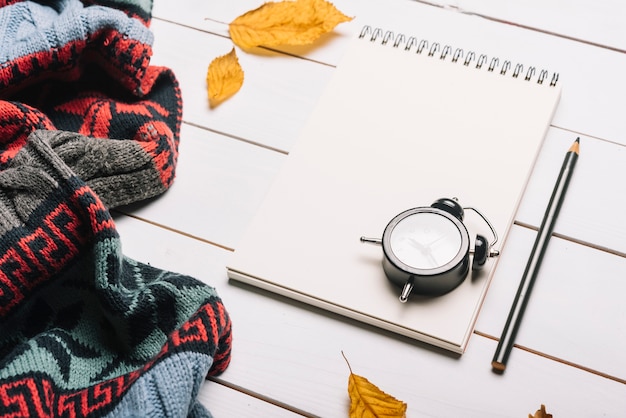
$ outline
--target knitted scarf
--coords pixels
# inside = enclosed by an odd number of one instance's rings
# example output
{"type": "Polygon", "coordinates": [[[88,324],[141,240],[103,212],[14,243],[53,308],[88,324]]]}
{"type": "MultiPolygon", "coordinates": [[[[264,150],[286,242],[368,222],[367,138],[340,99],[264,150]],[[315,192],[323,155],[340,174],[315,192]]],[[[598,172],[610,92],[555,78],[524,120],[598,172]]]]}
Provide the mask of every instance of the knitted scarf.
{"type": "Polygon", "coordinates": [[[165,192],[174,179],[182,108],[181,96],[175,76],[168,68],[150,66],[152,35],[149,29],[151,1],[92,1],[64,0],[44,2],[0,0],[0,203],[0,416],[210,416],[195,398],[205,376],[222,373],[230,361],[231,322],[215,289],[193,278],[151,267],[124,256],[109,208],[149,198],[165,192]]]}

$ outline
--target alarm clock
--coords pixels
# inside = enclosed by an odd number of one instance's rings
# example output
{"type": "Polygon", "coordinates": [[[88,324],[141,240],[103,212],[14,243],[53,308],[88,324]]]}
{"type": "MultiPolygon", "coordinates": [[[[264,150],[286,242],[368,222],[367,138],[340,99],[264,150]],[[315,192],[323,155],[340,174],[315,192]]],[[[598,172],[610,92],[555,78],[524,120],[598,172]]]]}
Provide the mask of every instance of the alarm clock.
{"type": "Polygon", "coordinates": [[[361,237],[361,241],[382,245],[383,255],[382,267],[387,278],[396,285],[402,288],[399,299],[403,303],[407,301],[411,293],[433,296],[441,295],[449,292],[461,284],[467,276],[470,269],[470,253],[473,257],[471,261],[472,270],[480,270],[485,264],[488,258],[498,256],[500,252],[492,249],[498,239],[496,231],[486,217],[477,209],[470,207],[463,208],[456,199],[444,198],[436,200],[431,206],[412,208],[398,214],[389,222],[384,230],[382,239],[361,237]],[[477,235],[472,249],[470,245],[470,238],[467,228],[463,222],[466,210],[472,210],[482,218],[491,230],[494,239],[490,244],[483,235],[477,235]]]}

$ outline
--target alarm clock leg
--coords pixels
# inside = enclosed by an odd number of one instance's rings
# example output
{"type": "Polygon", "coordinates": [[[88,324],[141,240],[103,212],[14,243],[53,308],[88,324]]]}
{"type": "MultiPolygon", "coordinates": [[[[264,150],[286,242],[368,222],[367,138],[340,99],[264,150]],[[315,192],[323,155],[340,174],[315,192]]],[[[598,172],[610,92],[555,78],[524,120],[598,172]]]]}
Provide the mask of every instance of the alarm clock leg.
{"type": "Polygon", "coordinates": [[[414,277],[410,276],[406,283],[405,283],[400,296],[399,298],[400,302],[405,303],[407,302],[410,294],[414,286],[414,277]]]}

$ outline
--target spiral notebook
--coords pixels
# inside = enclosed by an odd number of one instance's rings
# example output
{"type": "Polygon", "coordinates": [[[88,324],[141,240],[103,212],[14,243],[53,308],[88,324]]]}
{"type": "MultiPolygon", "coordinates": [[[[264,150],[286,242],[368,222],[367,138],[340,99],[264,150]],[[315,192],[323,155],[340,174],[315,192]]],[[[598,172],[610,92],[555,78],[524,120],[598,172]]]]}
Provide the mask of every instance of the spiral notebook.
{"type": "MultiPolygon", "coordinates": [[[[397,214],[412,207],[427,206],[441,197],[457,198],[462,205],[476,208],[488,218],[500,237],[494,248],[502,248],[537,155],[556,108],[560,94],[559,74],[486,55],[365,26],[348,48],[258,212],[236,249],[227,271],[230,278],[348,317],[358,321],[459,353],[465,350],[498,260],[492,257],[479,275],[469,275],[459,287],[440,297],[412,296],[406,304],[398,300],[400,290],[387,280],[381,265],[383,255],[381,247],[361,243],[360,236],[381,237],[386,224],[397,214]]],[[[477,233],[492,237],[484,222],[468,213],[465,220],[472,242],[477,233]]]]}

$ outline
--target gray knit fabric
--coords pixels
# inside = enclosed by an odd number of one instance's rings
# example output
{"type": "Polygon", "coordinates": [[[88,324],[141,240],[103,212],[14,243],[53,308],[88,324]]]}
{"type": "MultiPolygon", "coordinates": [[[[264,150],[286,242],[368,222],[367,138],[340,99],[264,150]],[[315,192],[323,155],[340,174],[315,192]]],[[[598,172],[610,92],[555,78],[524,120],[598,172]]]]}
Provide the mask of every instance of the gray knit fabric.
{"type": "Polygon", "coordinates": [[[26,224],[33,211],[49,198],[50,191],[59,188],[59,183],[55,176],[57,175],[64,179],[72,175],[71,170],[59,160],[55,153],[47,145],[38,147],[40,143],[39,138],[33,138],[13,159],[8,168],[0,172],[0,201],[1,205],[0,212],[0,235],[4,234],[17,226],[21,227],[26,224]]]}
{"type": "Polygon", "coordinates": [[[111,208],[131,203],[162,194],[166,189],[161,180],[153,159],[141,146],[139,142],[132,140],[113,140],[88,137],[74,132],[38,130],[31,134],[48,143],[54,151],[76,175],[88,184],[96,193],[107,207],[111,208]]]}

